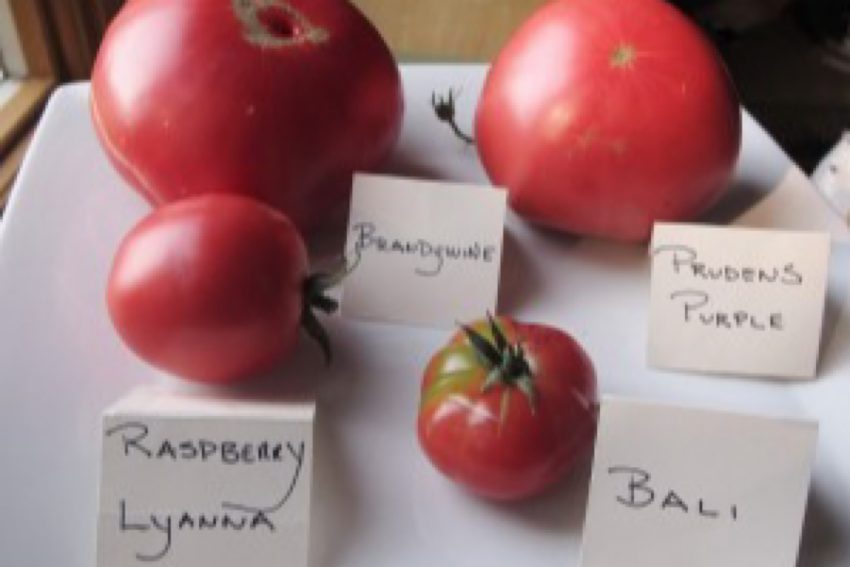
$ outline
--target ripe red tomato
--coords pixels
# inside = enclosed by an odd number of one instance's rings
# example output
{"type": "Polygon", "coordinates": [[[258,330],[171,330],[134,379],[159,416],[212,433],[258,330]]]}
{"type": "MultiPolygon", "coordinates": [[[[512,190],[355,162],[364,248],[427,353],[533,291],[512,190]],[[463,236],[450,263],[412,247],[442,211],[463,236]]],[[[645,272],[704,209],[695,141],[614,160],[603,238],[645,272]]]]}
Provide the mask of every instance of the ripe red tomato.
{"type": "Polygon", "coordinates": [[[107,153],[122,175],[154,205],[208,192],[239,192],[260,199],[286,213],[302,231],[312,230],[347,205],[353,171],[375,168],[391,149],[399,133],[403,107],[398,67],[376,29],[348,2],[336,0],[148,0],[126,4],[105,35],[93,72],[91,106],[94,124],[107,153]]]}
{"type": "Polygon", "coordinates": [[[305,246],[294,225],[283,214],[255,200],[236,195],[212,194],[187,199],[161,207],[140,221],[123,240],[116,255],[108,281],[107,300],[112,321],[125,343],[145,361],[182,377],[207,382],[232,382],[271,368],[295,347],[302,315],[309,317],[309,305],[316,300],[308,273],[308,258],[305,246]]]}
{"type": "Polygon", "coordinates": [[[517,499],[538,493],[562,477],[591,446],[594,437],[598,402],[595,376],[591,361],[576,341],[560,330],[542,325],[520,323],[504,317],[475,323],[454,335],[446,346],[435,354],[426,368],[422,384],[418,426],[418,436],[425,453],[441,472],[478,494],[497,499],[517,499]]]}
{"type": "Polygon", "coordinates": [[[629,241],[646,241],[656,220],[676,221],[695,218],[715,202],[727,187],[740,147],[740,112],[736,93],[723,64],[711,44],[687,18],[663,0],[557,0],[544,5],[523,24],[499,54],[489,72],[477,109],[475,129],[482,162],[494,183],[508,188],[510,203],[520,215],[536,223],[571,232],[629,241]]]}

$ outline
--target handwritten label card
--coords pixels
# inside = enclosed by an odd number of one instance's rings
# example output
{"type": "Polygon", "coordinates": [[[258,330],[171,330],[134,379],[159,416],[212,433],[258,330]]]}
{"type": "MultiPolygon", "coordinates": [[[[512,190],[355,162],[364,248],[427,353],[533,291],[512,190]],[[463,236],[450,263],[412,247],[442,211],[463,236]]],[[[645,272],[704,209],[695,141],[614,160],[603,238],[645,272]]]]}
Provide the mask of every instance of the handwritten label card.
{"type": "Polygon", "coordinates": [[[814,377],[816,370],[825,300],[830,246],[829,235],[822,233],[725,228],[680,224],[655,224],[651,249],[652,269],[648,363],[659,368],[793,378],[814,377]]]}
{"type": "Polygon", "coordinates": [[[218,567],[276,565],[303,567],[307,565],[313,433],[314,403],[296,403],[232,401],[149,388],[136,390],[105,413],[103,420],[102,460],[98,533],[98,567],[121,567],[158,565],[180,567],[218,567]]]}
{"type": "Polygon", "coordinates": [[[443,327],[480,317],[487,311],[494,312],[496,307],[506,204],[506,191],[488,187],[358,174],[354,182],[346,249],[347,256],[353,260],[359,256],[359,264],[343,283],[342,310],[344,316],[443,327]]]}
{"type": "Polygon", "coordinates": [[[602,403],[583,540],[581,567],[793,567],[796,562],[817,436],[816,423],[750,416],[607,398],[602,403]]]}

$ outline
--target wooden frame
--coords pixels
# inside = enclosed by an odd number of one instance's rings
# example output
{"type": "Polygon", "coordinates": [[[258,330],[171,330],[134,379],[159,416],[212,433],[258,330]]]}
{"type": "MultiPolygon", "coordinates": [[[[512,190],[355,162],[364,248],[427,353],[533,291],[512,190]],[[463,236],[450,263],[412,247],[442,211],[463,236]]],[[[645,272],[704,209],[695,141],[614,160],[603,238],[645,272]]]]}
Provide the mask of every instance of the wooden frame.
{"type": "Polygon", "coordinates": [[[389,44],[397,58],[408,61],[490,61],[521,22],[546,0],[513,0],[507,1],[491,0],[483,2],[479,0],[352,0],[355,5],[369,17],[389,44]]]}
{"type": "Polygon", "coordinates": [[[54,83],[51,78],[31,78],[22,80],[16,93],[0,109],[0,156],[4,157],[21,138],[37,116],[39,111],[46,99],[54,83]]]}
{"type": "Polygon", "coordinates": [[[125,0],[6,0],[9,4],[28,73],[23,77],[19,77],[20,85],[13,97],[0,107],[0,210],[2,208],[31,135],[32,128],[52,88],[61,81],[88,79],[99,43],[109,21],[125,0]]]}
{"type": "Polygon", "coordinates": [[[54,42],[58,55],[57,62],[62,78],[73,80],[85,79],[89,77],[100,39],[107,25],[107,12],[103,0],[43,0],[46,4],[50,23],[53,29],[54,42]]]}
{"type": "Polygon", "coordinates": [[[0,107],[0,209],[4,206],[9,191],[30,139],[32,127],[51,90],[57,81],[57,68],[47,40],[49,36],[49,25],[40,3],[33,0],[9,0],[9,4],[19,38],[27,70],[27,76],[20,79],[20,86],[12,97],[0,107]]]}
{"type": "Polygon", "coordinates": [[[32,136],[31,130],[10,152],[8,152],[0,163],[0,210],[2,210],[7,199],[9,190],[13,183],[25,154],[32,136]]]}

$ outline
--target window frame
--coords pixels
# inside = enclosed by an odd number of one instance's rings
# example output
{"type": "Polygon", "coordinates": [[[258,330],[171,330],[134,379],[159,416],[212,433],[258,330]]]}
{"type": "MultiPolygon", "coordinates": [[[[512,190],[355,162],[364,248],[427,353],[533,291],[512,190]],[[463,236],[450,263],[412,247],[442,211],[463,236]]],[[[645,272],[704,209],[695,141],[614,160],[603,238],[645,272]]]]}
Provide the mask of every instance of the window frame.
{"type": "Polygon", "coordinates": [[[57,68],[54,57],[50,50],[48,21],[41,3],[33,0],[0,0],[7,2],[13,21],[26,70],[26,76],[9,77],[18,83],[16,90],[0,107],[0,209],[4,206],[10,189],[31,137],[32,127],[50,93],[58,80],[57,68]]]}

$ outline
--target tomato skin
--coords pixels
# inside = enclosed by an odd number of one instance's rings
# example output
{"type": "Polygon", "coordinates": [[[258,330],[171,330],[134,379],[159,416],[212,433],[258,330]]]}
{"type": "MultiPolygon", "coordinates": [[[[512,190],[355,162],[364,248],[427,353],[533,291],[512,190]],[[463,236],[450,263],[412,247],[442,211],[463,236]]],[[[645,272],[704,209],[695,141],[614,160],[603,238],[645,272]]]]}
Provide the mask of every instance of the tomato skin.
{"type": "MultiPolygon", "coordinates": [[[[419,441],[429,459],[442,473],[479,495],[500,500],[514,500],[538,494],[565,475],[590,448],[594,437],[598,402],[595,375],[591,361],[579,345],[569,335],[555,328],[542,325],[520,323],[500,316],[497,321],[510,343],[521,341],[534,374],[533,382],[536,392],[536,404],[534,410],[528,398],[515,386],[499,384],[482,393],[482,388],[488,372],[463,332],[459,332],[430,361],[424,373],[417,426],[419,441]]],[[[486,321],[479,321],[471,326],[488,338],[492,337],[486,321]]]]}
{"type": "Polygon", "coordinates": [[[499,54],[489,72],[476,112],[476,136],[483,165],[494,183],[508,188],[510,204],[524,218],[559,230],[626,241],[644,241],[649,237],[653,222],[692,220],[717,201],[727,188],[739,153],[741,130],[739,105],[735,89],[718,54],[694,24],[669,4],[660,0],[558,0],[545,4],[522,25],[499,54]]]}
{"type": "Polygon", "coordinates": [[[337,0],[148,0],[128,3],[110,25],[93,69],[91,109],[96,131],[110,159],[126,179],[154,205],[209,192],[237,192],[257,198],[284,212],[304,232],[314,230],[347,205],[353,171],[374,169],[387,156],[399,135],[403,106],[398,67],[377,31],[350,3],[337,0]],[[289,25],[298,41],[283,41],[289,25]],[[309,24],[303,24],[286,9],[295,9],[309,24]]]}
{"type": "Polygon", "coordinates": [[[108,309],[114,325],[126,344],[145,361],[184,378],[211,383],[234,382],[271,368],[292,350],[297,340],[302,309],[302,285],[308,273],[308,257],[303,241],[294,226],[284,215],[256,201],[236,195],[212,194],[187,199],[159,208],[140,221],[123,240],[113,262],[107,289],[108,309]]]}

